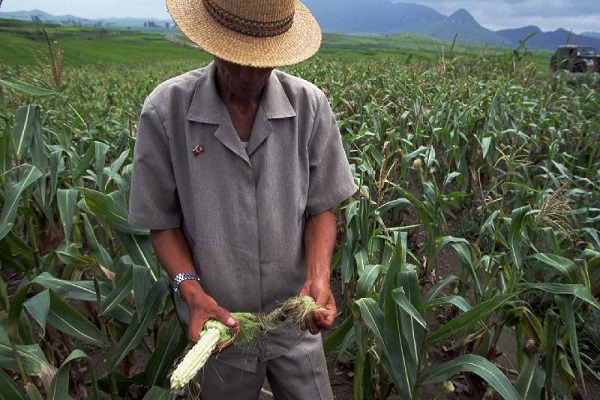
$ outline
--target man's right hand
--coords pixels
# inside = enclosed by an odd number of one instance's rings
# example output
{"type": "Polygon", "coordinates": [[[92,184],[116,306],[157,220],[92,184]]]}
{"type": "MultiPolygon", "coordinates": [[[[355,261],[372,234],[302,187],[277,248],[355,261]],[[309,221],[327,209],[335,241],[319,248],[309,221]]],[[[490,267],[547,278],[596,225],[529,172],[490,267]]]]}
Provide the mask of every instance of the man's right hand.
{"type": "Polygon", "coordinates": [[[238,329],[238,323],[227,310],[219,306],[215,300],[204,292],[197,281],[183,281],[179,287],[180,294],[187,306],[189,311],[189,327],[188,336],[192,341],[197,342],[201,331],[208,320],[213,319],[220,321],[225,325],[234,329],[238,329]]]}

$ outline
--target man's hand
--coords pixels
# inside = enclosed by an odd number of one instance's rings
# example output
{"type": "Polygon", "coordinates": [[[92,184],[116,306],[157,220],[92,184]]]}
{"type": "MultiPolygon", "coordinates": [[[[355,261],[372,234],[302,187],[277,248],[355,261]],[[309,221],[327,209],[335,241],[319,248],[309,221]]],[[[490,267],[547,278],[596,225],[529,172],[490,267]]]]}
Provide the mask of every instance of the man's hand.
{"type": "MultiPolygon", "coordinates": [[[[203,329],[205,323],[210,319],[218,320],[227,326],[234,329],[239,329],[238,323],[230,314],[227,310],[219,306],[213,298],[206,294],[203,290],[196,287],[192,288],[185,288],[181,287],[187,282],[184,281],[180,286],[182,297],[188,308],[189,312],[189,329],[188,336],[194,342],[198,341],[200,331],[203,329]]],[[[190,281],[191,285],[198,286],[196,282],[190,281]]]]}
{"type": "Polygon", "coordinates": [[[335,300],[330,287],[329,281],[322,279],[318,279],[316,280],[309,280],[305,282],[300,294],[312,297],[318,305],[324,308],[324,311],[312,312],[306,319],[303,326],[303,329],[308,329],[312,334],[316,334],[323,330],[330,330],[333,326],[337,311],[335,300]]]}

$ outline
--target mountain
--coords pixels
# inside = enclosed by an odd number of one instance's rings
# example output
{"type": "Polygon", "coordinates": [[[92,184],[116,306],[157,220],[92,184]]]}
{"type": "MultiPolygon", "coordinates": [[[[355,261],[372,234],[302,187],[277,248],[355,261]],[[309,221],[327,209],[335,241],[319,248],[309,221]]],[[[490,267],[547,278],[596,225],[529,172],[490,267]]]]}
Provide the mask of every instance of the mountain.
{"type": "Polygon", "coordinates": [[[137,28],[148,27],[157,27],[162,28],[166,26],[174,26],[172,20],[161,20],[146,18],[118,18],[96,19],[88,19],[70,15],[66,15],[56,16],[40,10],[35,9],[30,11],[0,12],[0,18],[23,20],[31,20],[50,23],[66,25],[87,26],[127,27],[137,28]]]}
{"type": "Polygon", "coordinates": [[[600,38],[596,38],[587,36],[574,34],[563,29],[559,29],[551,32],[542,32],[539,27],[531,26],[515,29],[510,29],[497,31],[497,33],[512,42],[518,44],[520,40],[524,40],[527,47],[530,48],[551,50],[562,44],[574,44],[591,46],[600,49],[600,38]]]}
{"type": "Polygon", "coordinates": [[[595,38],[600,39],[600,32],[595,32],[587,31],[582,33],[583,36],[595,38]]]}
{"type": "Polygon", "coordinates": [[[559,45],[569,43],[590,45],[600,49],[600,42],[599,38],[570,34],[566,31],[542,32],[539,28],[530,26],[517,29],[494,31],[482,27],[466,9],[460,9],[450,16],[445,16],[428,7],[412,3],[398,2],[394,0],[303,0],[304,4],[310,9],[324,31],[347,34],[383,34],[414,33],[449,40],[455,39],[459,42],[469,42],[512,47],[516,47],[531,34],[536,33],[526,41],[526,46],[531,49],[554,49],[559,45]]]}
{"type": "MultiPolygon", "coordinates": [[[[594,32],[584,35],[576,35],[562,29],[551,32],[542,32],[538,27],[528,26],[516,29],[493,31],[481,26],[467,10],[461,8],[448,17],[431,8],[422,5],[394,0],[303,0],[304,4],[311,10],[324,32],[348,34],[377,35],[411,33],[464,43],[469,42],[508,47],[518,47],[522,41],[526,41],[527,49],[554,49],[559,45],[568,43],[593,46],[600,50],[600,33],[594,32]]],[[[70,15],[54,16],[39,10],[19,12],[0,12],[0,18],[9,18],[29,20],[37,18],[41,21],[56,23],[86,26],[90,25],[114,27],[124,27],[173,28],[172,20],[155,20],[138,18],[84,19],[70,15]]]]}

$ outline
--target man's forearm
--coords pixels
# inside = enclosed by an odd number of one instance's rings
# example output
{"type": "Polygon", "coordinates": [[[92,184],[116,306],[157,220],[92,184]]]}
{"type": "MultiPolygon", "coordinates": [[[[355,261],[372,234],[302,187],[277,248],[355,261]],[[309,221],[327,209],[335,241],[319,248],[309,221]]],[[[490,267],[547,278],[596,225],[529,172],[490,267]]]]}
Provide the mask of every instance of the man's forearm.
{"type": "Polygon", "coordinates": [[[324,279],[329,280],[330,276],[330,265],[335,247],[337,232],[336,220],[332,211],[327,211],[320,214],[309,217],[306,223],[304,236],[307,280],[324,279]]]}
{"type": "MultiPolygon", "coordinates": [[[[155,253],[164,269],[172,280],[178,273],[185,273],[196,274],[189,248],[183,233],[180,229],[168,229],[166,230],[150,230],[150,236],[151,242],[155,253]]],[[[197,282],[191,280],[182,282],[179,288],[182,298],[186,299],[186,292],[193,290],[198,290],[199,286],[197,282]]]]}

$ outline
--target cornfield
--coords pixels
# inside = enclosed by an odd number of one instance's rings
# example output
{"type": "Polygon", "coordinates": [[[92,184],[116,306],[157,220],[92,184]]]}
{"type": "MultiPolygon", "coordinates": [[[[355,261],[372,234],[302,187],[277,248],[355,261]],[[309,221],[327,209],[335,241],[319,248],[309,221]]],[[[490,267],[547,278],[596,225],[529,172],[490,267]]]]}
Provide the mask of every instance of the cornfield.
{"type": "MultiPolygon", "coordinates": [[[[501,56],[442,54],[434,61],[409,63],[386,57],[343,61],[323,55],[288,70],[314,83],[326,92],[338,121],[359,192],[337,209],[341,233],[332,268],[344,288],[338,327],[325,340],[326,349],[352,369],[354,399],[417,399],[430,387],[438,388],[438,398],[458,398],[458,387],[474,399],[495,392],[506,399],[572,398],[589,394],[585,382],[600,381],[600,76],[594,75],[549,74],[529,62],[525,48],[501,56]],[[508,336],[514,343],[510,363],[501,355],[499,340],[508,336]],[[427,363],[434,351],[443,355],[435,365],[427,363]]],[[[188,343],[173,313],[168,278],[153,255],[147,232],[129,227],[126,216],[137,119],[145,95],[159,82],[198,65],[166,61],[144,66],[105,65],[62,68],[62,55],[50,48],[51,56],[30,69],[0,66],[0,201],[0,394],[10,399],[125,398],[175,398],[169,389],[169,376],[188,343]]]]}

